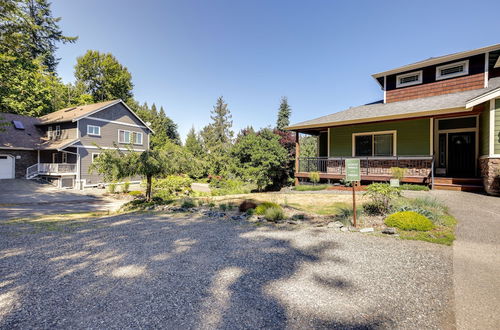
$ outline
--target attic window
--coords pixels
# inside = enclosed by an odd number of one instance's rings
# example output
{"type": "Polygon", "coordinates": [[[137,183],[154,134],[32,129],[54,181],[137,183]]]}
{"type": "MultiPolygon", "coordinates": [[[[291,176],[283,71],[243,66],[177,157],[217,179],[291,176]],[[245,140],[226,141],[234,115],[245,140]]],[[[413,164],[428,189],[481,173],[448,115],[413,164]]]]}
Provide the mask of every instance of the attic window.
{"type": "Polygon", "coordinates": [[[461,76],[467,75],[468,73],[468,69],[469,61],[467,60],[465,61],[457,62],[450,64],[440,66],[436,67],[436,80],[440,80],[445,79],[461,76]]]}
{"type": "Polygon", "coordinates": [[[399,75],[396,76],[396,88],[409,86],[413,85],[420,84],[422,83],[422,71],[415,71],[417,72],[413,72],[399,75]]]}
{"type": "Polygon", "coordinates": [[[21,121],[13,120],[12,122],[15,128],[19,130],[24,130],[25,128],[22,122],[21,121]]]}

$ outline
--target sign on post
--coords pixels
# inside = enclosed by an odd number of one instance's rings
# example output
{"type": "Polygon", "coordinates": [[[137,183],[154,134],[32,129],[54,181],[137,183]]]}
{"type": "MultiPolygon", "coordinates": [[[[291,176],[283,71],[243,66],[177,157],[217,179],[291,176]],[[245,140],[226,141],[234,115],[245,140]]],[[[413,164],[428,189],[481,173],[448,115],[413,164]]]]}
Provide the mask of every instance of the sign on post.
{"type": "Polygon", "coordinates": [[[358,159],[346,159],[345,162],[346,173],[346,177],[345,179],[346,181],[350,181],[352,183],[353,201],[353,224],[355,228],[357,225],[357,219],[355,191],[356,182],[361,181],[360,166],[360,160],[358,159]]]}
{"type": "Polygon", "coordinates": [[[360,176],[360,160],[358,159],[347,159],[345,160],[346,172],[346,181],[359,181],[361,180],[360,176]]]}

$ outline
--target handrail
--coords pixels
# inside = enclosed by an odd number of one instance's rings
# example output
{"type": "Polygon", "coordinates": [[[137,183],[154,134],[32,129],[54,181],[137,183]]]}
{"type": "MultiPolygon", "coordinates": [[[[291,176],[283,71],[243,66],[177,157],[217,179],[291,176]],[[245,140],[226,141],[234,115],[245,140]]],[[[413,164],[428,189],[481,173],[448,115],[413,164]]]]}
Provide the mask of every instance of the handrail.
{"type": "Polygon", "coordinates": [[[433,165],[434,157],[427,155],[407,155],[403,156],[369,157],[371,156],[359,157],[344,156],[336,157],[299,157],[298,172],[316,172],[333,174],[338,175],[344,175],[345,171],[345,160],[355,158],[360,159],[361,165],[362,175],[391,175],[390,167],[401,167],[407,169],[408,176],[429,177],[433,176],[433,165]]]}

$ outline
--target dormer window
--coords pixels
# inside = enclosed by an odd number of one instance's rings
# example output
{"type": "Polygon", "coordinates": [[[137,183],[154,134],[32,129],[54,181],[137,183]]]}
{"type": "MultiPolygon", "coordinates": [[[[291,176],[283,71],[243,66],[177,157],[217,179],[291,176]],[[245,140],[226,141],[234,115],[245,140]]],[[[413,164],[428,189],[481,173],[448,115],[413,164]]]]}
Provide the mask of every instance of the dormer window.
{"type": "Polygon", "coordinates": [[[457,62],[449,64],[436,67],[436,80],[440,80],[445,79],[461,76],[467,75],[468,73],[468,69],[469,61],[467,60],[465,61],[457,62]]]}
{"type": "Polygon", "coordinates": [[[422,83],[422,71],[417,71],[413,72],[399,75],[396,76],[396,87],[398,88],[403,87],[420,84],[422,83]]]}

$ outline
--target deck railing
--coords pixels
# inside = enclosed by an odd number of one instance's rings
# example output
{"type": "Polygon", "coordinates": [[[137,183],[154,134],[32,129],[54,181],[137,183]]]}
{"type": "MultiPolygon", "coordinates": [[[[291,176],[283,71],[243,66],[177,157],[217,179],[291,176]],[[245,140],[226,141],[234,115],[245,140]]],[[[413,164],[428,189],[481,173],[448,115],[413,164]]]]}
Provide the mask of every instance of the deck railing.
{"type": "Polygon", "coordinates": [[[26,175],[27,178],[31,178],[35,176],[40,174],[47,175],[54,175],[67,174],[76,173],[77,169],[77,164],[67,163],[39,163],[31,166],[27,168],[26,175]]]}
{"type": "Polygon", "coordinates": [[[394,156],[392,157],[307,157],[299,158],[298,172],[317,172],[338,175],[345,175],[345,160],[355,158],[360,159],[361,171],[361,175],[383,176],[387,175],[391,175],[391,167],[395,167],[406,168],[406,176],[428,177],[432,176],[433,156],[394,156]]]}

